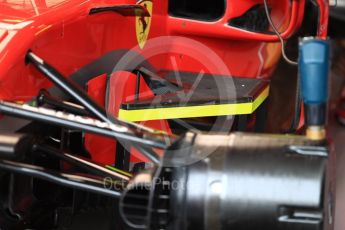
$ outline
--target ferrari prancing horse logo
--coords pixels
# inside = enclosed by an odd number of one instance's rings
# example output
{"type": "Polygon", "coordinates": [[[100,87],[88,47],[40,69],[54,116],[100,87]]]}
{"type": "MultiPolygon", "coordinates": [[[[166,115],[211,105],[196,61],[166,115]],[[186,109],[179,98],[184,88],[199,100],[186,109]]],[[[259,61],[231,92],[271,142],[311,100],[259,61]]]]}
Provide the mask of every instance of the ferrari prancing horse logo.
{"type": "Polygon", "coordinates": [[[152,13],[153,5],[151,0],[144,0],[139,2],[139,4],[146,8],[149,13],[150,13],[151,17],[146,17],[145,18],[144,13],[140,12],[142,13],[137,14],[136,19],[136,34],[138,43],[140,48],[141,48],[142,50],[145,45],[148,38],[149,32],[150,30],[152,13]]]}

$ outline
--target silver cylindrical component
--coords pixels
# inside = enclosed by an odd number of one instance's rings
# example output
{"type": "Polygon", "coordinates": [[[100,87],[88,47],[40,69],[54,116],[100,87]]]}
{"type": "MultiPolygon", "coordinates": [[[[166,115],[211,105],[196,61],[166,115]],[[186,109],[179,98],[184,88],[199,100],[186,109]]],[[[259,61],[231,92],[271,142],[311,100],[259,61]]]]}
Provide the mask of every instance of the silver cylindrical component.
{"type": "MultiPolygon", "coordinates": [[[[168,168],[162,168],[158,177],[152,176],[154,180],[153,187],[132,186],[128,196],[123,199],[123,215],[128,220],[150,229],[190,230],[194,229],[207,230],[235,229],[248,230],[256,229],[295,230],[324,230],[332,229],[333,224],[334,196],[334,184],[332,178],[328,149],[324,146],[310,141],[303,137],[271,135],[239,134],[227,136],[197,135],[190,144],[192,148],[186,148],[186,143],[180,143],[183,148],[180,152],[176,152],[179,158],[176,162],[181,163],[181,152],[185,153],[187,159],[212,149],[213,153],[195,163],[173,167],[174,156],[167,156],[171,161],[168,168]],[[140,213],[134,207],[135,202],[132,197],[140,197],[147,206],[147,210],[143,212],[143,206],[140,210],[141,218],[133,215],[140,213]]],[[[136,185],[140,184],[141,180],[137,180],[136,185]]],[[[145,185],[151,184],[148,180],[145,185]]]]}

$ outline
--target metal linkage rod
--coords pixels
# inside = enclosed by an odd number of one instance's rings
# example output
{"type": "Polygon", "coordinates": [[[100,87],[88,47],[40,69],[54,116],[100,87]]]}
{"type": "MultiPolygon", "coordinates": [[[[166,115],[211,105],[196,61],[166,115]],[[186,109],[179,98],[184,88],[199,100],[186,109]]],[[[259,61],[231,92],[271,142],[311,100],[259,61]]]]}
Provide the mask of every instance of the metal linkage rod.
{"type": "Polygon", "coordinates": [[[145,156],[154,163],[159,164],[161,163],[161,157],[153,151],[152,150],[147,148],[147,147],[142,146],[138,145],[140,146],[136,146],[137,150],[138,150],[145,156]]]}
{"type": "Polygon", "coordinates": [[[116,124],[125,126],[133,129],[137,129],[141,132],[145,132],[156,133],[153,129],[134,123],[130,122],[126,122],[118,119],[107,113],[106,110],[91,98],[89,96],[85,91],[68,78],[64,77],[61,73],[32,52],[28,52],[26,56],[26,60],[31,63],[46,77],[55,84],[66,93],[72,97],[88,110],[89,112],[102,121],[110,124],[114,123],[116,124]]]}
{"type": "MultiPolygon", "coordinates": [[[[176,138],[167,134],[157,133],[153,130],[147,127],[134,123],[122,121],[106,113],[105,109],[97,104],[93,99],[88,96],[86,92],[78,87],[74,82],[69,79],[64,77],[61,73],[32,52],[27,53],[26,60],[31,63],[45,76],[54,83],[65,92],[71,96],[83,106],[88,111],[96,117],[109,125],[114,124],[128,128],[132,131],[135,136],[140,137],[147,137],[157,139],[166,140],[166,138],[173,139],[176,138]]],[[[157,163],[160,159],[152,159],[157,154],[151,149],[146,147],[144,148],[141,146],[134,146],[140,149],[145,150],[143,154],[157,163]]],[[[133,145],[142,145],[140,144],[148,145],[139,141],[135,141],[133,145]]],[[[123,140],[131,142],[134,138],[128,138],[122,137],[123,140]]],[[[169,144],[165,144],[163,148],[167,148],[169,144]]]]}
{"type": "Polygon", "coordinates": [[[34,144],[33,149],[34,152],[38,151],[47,155],[63,160],[72,164],[75,166],[85,170],[96,175],[104,177],[109,177],[126,182],[127,182],[132,178],[127,175],[117,172],[115,172],[101,165],[95,163],[87,159],[84,159],[78,156],[62,152],[56,149],[46,145],[35,145],[34,144]]]}
{"type": "Polygon", "coordinates": [[[38,107],[39,106],[48,105],[53,106],[60,110],[60,109],[64,111],[80,115],[86,116],[90,116],[90,112],[86,111],[84,107],[77,104],[72,103],[65,101],[61,101],[51,95],[50,94],[46,89],[41,89],[36,99],[38,107]]]}
{"type": "Polygon", "coordinates": [[[83,176],[70,174],[60,173],[53,171],[48,170],[38,166],[10,161],[4,160],[0,160],[0,169],[11,172],[33,177],[68,187],[78,189],[103,195],[115,198],[121,197],[121,191],[114,190],[112,189],[106,188],[105,181],[97,179],[85,177],[83,176]]]}
{"type": "Polygon", "coordinates": [[[72,81],[70,79],[66,78],[53,67],[47,63],[42,59],[33,53],[29,52],[26,57],[27,61],[31,63],[46,77],[55,84],[66,93],[71,96],[82,105],[91,113],[97,117],[104,122],[108,122],[111,123],[107,116],[105,109],[103,108],[88,96],[87,93],[78,86],[72,81]]]}
{"type": "Polygon", "coordinates": [[[9,102],[0,101],[0,113],[17,117],[27,119],[43,122],[50,124],[97,134],[114,138],[135,144],[143,145],[161,149],[165,149],[168,147],[165,142],[164,135],[150,135],[150,133],[146,136],[147,132],[141,133],[134,133],[133,131],[126,127],[114,124],[110,124],[86,117],[81,116],[45,108],[39,108],[26,105],[20,105],[9,102]]]}

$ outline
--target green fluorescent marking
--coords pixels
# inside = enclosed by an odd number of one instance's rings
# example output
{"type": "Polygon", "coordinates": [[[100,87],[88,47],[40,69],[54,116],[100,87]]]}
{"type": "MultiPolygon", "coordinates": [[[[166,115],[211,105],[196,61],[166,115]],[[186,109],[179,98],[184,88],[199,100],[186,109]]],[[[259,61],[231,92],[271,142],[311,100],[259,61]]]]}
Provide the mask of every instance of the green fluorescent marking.
{"type": "Polygon", "coordinates": [[[132,177],[133,175],[129,173],[116,168],[109,165],[104,166],[106,167],[106,168],[111,170],[122,174],[127,176],[132,177]]]}

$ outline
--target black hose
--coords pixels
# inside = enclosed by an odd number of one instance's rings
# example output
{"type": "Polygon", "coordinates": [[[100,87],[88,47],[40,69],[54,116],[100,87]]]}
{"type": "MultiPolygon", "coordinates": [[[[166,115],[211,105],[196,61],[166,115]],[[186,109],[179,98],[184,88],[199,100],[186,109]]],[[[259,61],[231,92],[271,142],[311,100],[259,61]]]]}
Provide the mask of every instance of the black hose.
{"type": "Polygon", "coordinates": [[[294,112],[293,119],[290,127],[287,133],[295,133],[297,132],[300,121],[301,109],[302,100],[300,90],[300,79],[298,75],[296,85],[296,91],[294,109],[295,107],[294,112]]]}

